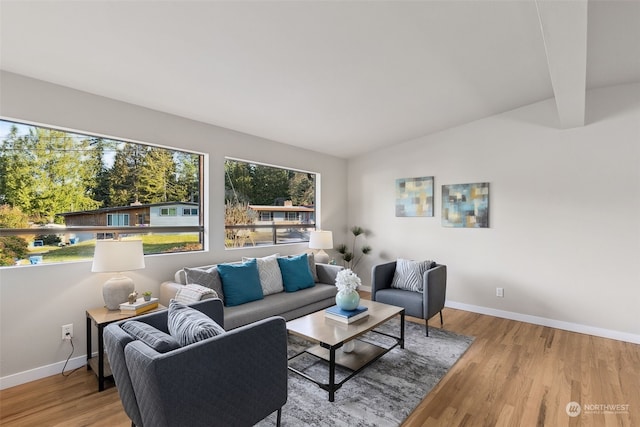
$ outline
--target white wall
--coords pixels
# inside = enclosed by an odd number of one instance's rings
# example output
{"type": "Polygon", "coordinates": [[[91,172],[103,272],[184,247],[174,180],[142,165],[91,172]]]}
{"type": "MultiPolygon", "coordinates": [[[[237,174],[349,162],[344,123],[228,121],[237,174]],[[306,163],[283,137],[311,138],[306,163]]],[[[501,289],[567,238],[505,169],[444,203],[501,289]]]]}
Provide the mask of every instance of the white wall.
{"type": "MultiPolygon", "coordinates": [[[[545,323],[640,342],[640,318],[637,310],[640,299],[640,271],[636,266],[640,256],[640,84],[592,91],[587,98],[587,127],[558,131],[555,105],[547,101],[418,139],[350,161],[335,158],[3,72],[0,76],[0,116],[203,152],[209,155],[207,240],[211,250],[201,253],[147,256],[147,269],[131,273],[141,288],[155,290],[179,268],[238,259],[245,255],[267,255],[272,249],[224,251],[223,244],[223,169],[224,155],[321,173],[322,228],[334,231],[334,243],[344,242],[346,226],[360,225],[373,232],[366,241],[374,248],[373,254],[364,258],[358,269],[365,285],[369,284],[372,263],[399,257],[435,259],[449,265],[448,304],[545,323]],[[490,229],[453,229],[440,226],[440,185],[447,184],[490,181],[490,229]],[[395,178],[435,175],[436,213],[434,218],[395,218],[395,178]],[[495,298],[495,287],[505,288],[505,298],[495,298]]],[[[90,262],[0,269],[0,389],[59,372],[70,348],[60,340],[60,326],[69,322],[75,325],[75,364],[81,364],[85,353],[85,309],[102,305],[101,286],[106,277],[90,273],[90,262]]],[[[277,248],[283,254],[304,250],[304,244],[277,248]]]]}
{"type": "Polygon", "coordinates": [[[368,241],[374,250],[359,270],[364,282],[370,285],[370,267],[377,262],[398,258],[433,259],[448,265],[448,305],[636,342],[640,342],[640,178],[640,84],[593,90],[587,94],[587,126],[559,131],[555,104],[550,100],[417,139],[349,161],[349,221],[371,231],[368,241]],[[441,226],[441,184],[490,182],[490,229],[445,228],[441,226]],[[435,180],[435,216],[431,218],[395,218],[395,178],[433,176],[435,180]],[[504,298],[495,297],[496,287],[504,287],[504,298]]]}
{"type": "MultiPolygon", "coordinates": [[[[223,206],[224,188],[223,163],[226,156],[321,173],[321,224],[324,229],[334,230],[338,242],[346,230],[346,188],[347,164],[345,160],[301,149],[77,91],[2,71],[0,75],[0,116],[161,145],[198,151],[209,155],[209,174],[206,180],[208,195],[207,241],[210,246],[208,251],[199,253],[147,256],[145,270],[133,272],[129,275],[137,282],[138,289],[149,289],[157,292],[162,281],[172,278],[174,271],[184,266],[194,266],[238,259],[243,256],[261,256],[275,252],[272,248],[248,249],[225,251],[223,246],[224,210],[223,206]]],[[[103,305],[101,287],[107,276],[90,273],[90,261],[67,264],[1,268],[0,273],[0,389],[59,372],[71,348],[60,339],[60,325],[74,323],[75,351],[72,359],[78,366],[86,353],[85,326],[85,309],[103,305]]],[[[277,246],[280,253],[291,254],[307,249],[304,244],[277,246]]]]}

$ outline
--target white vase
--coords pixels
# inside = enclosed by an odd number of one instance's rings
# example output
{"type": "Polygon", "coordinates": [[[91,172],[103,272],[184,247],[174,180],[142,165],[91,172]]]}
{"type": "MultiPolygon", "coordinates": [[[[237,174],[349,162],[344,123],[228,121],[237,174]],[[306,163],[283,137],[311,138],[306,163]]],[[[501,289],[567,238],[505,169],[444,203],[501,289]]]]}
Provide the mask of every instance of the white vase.
{"type": "Polygon", "coordinates": [[[105,304],[108,310],[118,310],[121,303],[127,302],[129,294],[133,293],[135,288],[132,279],[124,276],[117,276],[108,280],[103,286],[103,296],[105,304]]]}

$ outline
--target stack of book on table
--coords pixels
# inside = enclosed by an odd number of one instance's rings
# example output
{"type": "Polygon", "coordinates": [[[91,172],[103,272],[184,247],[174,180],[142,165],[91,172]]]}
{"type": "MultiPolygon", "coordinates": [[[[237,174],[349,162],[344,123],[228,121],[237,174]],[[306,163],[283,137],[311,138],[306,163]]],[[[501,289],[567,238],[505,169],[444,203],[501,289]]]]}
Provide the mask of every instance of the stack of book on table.
{"type": "Polygon", "coordinates": [[[155,309],[159,306],[159,298],[152,298],[148,301],[145,301],[144,298],[138,298],[135,303],[131,304],[127,302],[120,304],[120,310],[121,314],[139,314],[155,309]]]}
{"type": "Polygon", "coordinates": [[[369,315],[368,311],[368,307],[364,306],[359,306],[353,310],[344,310],[335,305],[334,306],[327,308],[325,312],[325,317],[334,320],[348,324],[364,318],[369,315]]]}

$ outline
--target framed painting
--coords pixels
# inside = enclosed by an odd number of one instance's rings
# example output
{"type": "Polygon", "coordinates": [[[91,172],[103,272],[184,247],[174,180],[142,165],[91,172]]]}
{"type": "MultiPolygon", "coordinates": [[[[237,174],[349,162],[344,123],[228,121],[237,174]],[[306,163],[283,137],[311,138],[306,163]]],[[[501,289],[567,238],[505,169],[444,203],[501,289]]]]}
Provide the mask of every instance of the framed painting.
{"type": "Polygon", "coordinates": [[[470,184],[464,184],[442,185],[442,225],[446,227],[481,228],[489,228],[489,183],[474,183],[470,184]]]}
{"type": "Polygon", "coordinates": [[[396,217],[434,217],[434,208],[433,206],[434,198],[433,194],[434,176],[429,177],[407,178],[396,179],[396,217]]]}

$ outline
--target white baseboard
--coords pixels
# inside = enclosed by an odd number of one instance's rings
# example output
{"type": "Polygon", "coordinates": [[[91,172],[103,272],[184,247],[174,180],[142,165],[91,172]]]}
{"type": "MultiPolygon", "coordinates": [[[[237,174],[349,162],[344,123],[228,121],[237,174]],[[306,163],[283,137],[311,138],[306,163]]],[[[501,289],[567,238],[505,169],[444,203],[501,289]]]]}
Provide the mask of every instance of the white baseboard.
{"type": "MultiPolygon", "coordinates": [[[[1,390],[44,378],[58,374],[61,374],[65,361],[61,361],[56,363],[40,367],[10,375],[0,378],[0,390],[1,390]]],[[[65,368],[65,372],[81,367],[86,366],[87,360],[86,355],[83,355],[70,359],[65,368]]]]}
{"type": "MultiPolygon", "coordinates": [[[[637,344],[640,344],[640,335],[611,330],[551,319],[468,304],[447,300],[446,307],[528,323],[606,338],[637,344]]],[[[0,390],[19,385],[57,374],[60,374],[64,365],[64,361],[53,364],[10,375],[0,378],[0,390]]],[[[83,355],[70,359],[66,367],[67,371],[86,365],[86,355],[83,355]]],[[[370,287],[363,286],[359,289],[370,292],[370,287]]]]}
{"type": "Polygon", "coordinates": [[[640,344],[640,335],[579,324],[541,317],[496,309],[473,305],[447,300],[445,306],[451,308],[482,314],[513,320],[575,332],[606,338],[637,344],[640,344]]]}

